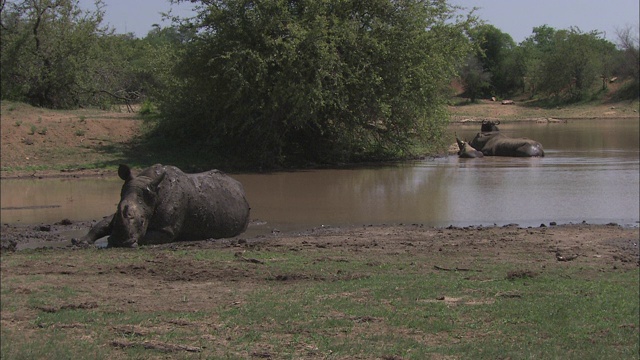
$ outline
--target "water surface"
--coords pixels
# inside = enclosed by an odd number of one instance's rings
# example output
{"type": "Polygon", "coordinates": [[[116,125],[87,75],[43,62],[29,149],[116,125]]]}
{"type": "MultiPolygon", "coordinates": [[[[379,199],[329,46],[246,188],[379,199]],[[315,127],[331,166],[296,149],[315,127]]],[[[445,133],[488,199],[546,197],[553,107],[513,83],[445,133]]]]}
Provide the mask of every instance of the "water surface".
{"type": "MultiPolygon", "coordinates": [[[[301,171],[264,174],[241,174],[232,175],[243,183],[252,209],[251,216],[255,221],[250,230],[256,232],[301,230],[319,226],[414,223],[431,226],[466,225],[500,225],[515,223],[525,226],[536,226],[554,221],[558,223],[583,222],[602,224],[613,222],[637,226],[639,218],[639,119],[591,120],[571,121],[565,124],[503,124],[500,130],[512,136],[525,136],[542,142],[547,155],[543,158],[517,158],[487,157],[480,159],[461,159],[453,156],[368,168],[301,171]]],[[[73,220],[96,220],[115,211],[122,181],[115,177],[106,179],[68,179],[2,180],[2,223],[51,223],[66,218],[73,220]]],[[[479,125],[451,125],[451,132],[470,140],[479,129],[479,125]]]]}

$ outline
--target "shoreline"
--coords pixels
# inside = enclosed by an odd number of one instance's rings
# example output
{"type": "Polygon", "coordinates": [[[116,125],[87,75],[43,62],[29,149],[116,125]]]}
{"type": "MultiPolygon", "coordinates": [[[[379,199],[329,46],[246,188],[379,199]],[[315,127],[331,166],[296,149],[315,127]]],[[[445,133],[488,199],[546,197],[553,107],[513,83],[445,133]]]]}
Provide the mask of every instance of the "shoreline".
{"type": "MultiPolygon", "coordinates": [[[[431,236],[446,231],[451,231],[467,238],[474,238],[473,232],[484,231],[495,232],[497,237],[503,232],[509,232],[525,237],[533,232],[561,231],[573,233],[566,239],[577,238],[583,232],[587,232],[595,230],[619,232],[625,234],[635,234],[635,238],[629,237],[631,247],[635,247],[637,251],[640,240],[640,224],[626,225],[613,222],[605,224],[592,224],[585,221],[579,223],[542,223],[538,226],[524,226],[514,223],[503,225],[466,225],[430,226],[422,224],[378,224],[310,227],[305,229],[284,231],[269,231],[265,228],[265,233],[248,230],[241,234],[232,238],[212,239],[185,242],[179,241],[163,245],[148,245],[140,248],[154,248],[160,246],[196,246],[214,243],[233,245],[239,242],[267,242],[281,238],[297,238],[302,239],[315,234],[330,234],[343,237],[347,239],[357,233],[364,231],[384,231],[391,233],[408,230],[431,236]]],[[[71,243],[71,238],[88,231],[100,219],[87,221],[74,221],[66,219],[53,223],[25,224],[3,223],[1,227],[2,241],[1,253],[9,252],[39,249],[79,249],[71,243]]]]}
{"type": "MultiPolygon", "coordinates": [[[[94,177],[117,176],[117,167],[110,169],[67,168],[58,170],[54,169],[32,170],[0,171],[0,180],[21,180],[44,179],[67,178],[89,178],[94,177]]],[[[628,116],[604,117],[542,117],[506,120],[502,120],[496,117],[466,117],[463,115],[451,115],[452,119],[448,125],[453,125],[478,124],[485,120],[499,120],[505,123],[526,123],[555,124],[567,123],[569,121],[598,120],[610,121],[613,120],[640,120],[640,115],[628,116]],[[462,117],[462,119],[455,119],[462,117]]],[[[434,156],[447,156],[452,154],[451,149],[441,154],[422,155],[423,157],[434,156]]],[[[361,165],[372,165],[368,162],[361,165]]],[[[133,168],[140,171],[143,168],[133,168]]],[[[389,161],[380,162],[381,165],[389,161]]],[[[351,164],[356,167],[360,164],[351,164]]]]}

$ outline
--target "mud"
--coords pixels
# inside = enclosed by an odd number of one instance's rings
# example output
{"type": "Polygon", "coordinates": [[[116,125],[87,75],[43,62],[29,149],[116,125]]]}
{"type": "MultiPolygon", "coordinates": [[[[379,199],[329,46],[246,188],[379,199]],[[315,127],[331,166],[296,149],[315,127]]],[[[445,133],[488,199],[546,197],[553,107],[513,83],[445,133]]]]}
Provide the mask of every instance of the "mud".
{"type": "MultiPolygon", "coordinates": [[[[535,253],[547,253],[555,261],[565,261],[596,262],[604,268],[621,267],[636,267],[640,265],[639,245],[640,231],[638,227],[625,227],[615,224],[597,225],[583,224],[548,225],[542,224],[538,227],[523,228],[516,224],[486,227],[479,226],[434,228],[417,225],[376,225],[338,228],[324,227],[293,233],[275,233],[250,237],[241,235],[234,238],[174,243],[141,247],[141,251],[160,251],[164,249],[199,249],[216,248],[232,250],[238,247],[286,248],[292,251],[307,251],[319,248],[342,248],[347,252],[374,250],[389,255],[407,251],[432,252],[455,252],[457,256],[488,257],[499,256],[502,261],[509,261],[510,254],[535,253]]],[[[69,234],[87,232],[94,222],[73,222],[67,219],[51,224],[29,225],[2,224],[2,253],[38,248],[42,251],[54,248],[58,251],[80,249],[71,244],[69,234]]],[[[172,274],[164,280],[197,280],[198,276],[237,279],[247,275],[213,269],[200,271],[190,263],[180,264],[171,264],[172,274]]],[[[162,274],[161,266],[154,266],[148,274],[162,274]]],[[[282,280],[296,279],[296,276],[285,276],[282,280]]],[[[148,272],[143,269],[134,269],[137,273],[148,272]]],[[[239,260],[250,261],[256,260],[239,257],[239,260]]]]}

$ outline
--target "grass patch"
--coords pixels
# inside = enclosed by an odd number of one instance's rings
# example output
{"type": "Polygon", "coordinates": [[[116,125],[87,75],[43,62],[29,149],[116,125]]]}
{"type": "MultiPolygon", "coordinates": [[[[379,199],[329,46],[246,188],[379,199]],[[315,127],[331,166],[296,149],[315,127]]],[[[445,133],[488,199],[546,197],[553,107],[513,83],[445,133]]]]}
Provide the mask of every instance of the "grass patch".
{"type": "Polygon", "coordinates": [[[552,266],[534,271],[512,262],[492,263],[481,260],[470,265],[472,271],[446,271],[423,265],[435,262],[424,253],[372,254],[345,253],[320,244],[311,251],[293,251],[275,248],[175,249],[167,248],[86,250],[76,252],[54,251],[22,252],[2,257],[3,270],[23,268],[46,261],[51,264],[46,274],[24,275],[8,272],[2,283],[2,308],[4,316],[21,313],[28,319],[28,331],[21,333],[14,326],[2,330],[2,358],[124,358],[172,357],[231,358],[269,357],[276,358],[386,358],[421,359],[433,357],[476,358],[631,358],[638,354],[638,271],[601,272],[596,268],[552,266]],[[85,281],[108,284],[121,295],[113,297],[86,285],[85,281]],[[96,306],[80,306],[92,298],[96,306]],[[209,289],[198,293],[193,289],[209,289]]]}

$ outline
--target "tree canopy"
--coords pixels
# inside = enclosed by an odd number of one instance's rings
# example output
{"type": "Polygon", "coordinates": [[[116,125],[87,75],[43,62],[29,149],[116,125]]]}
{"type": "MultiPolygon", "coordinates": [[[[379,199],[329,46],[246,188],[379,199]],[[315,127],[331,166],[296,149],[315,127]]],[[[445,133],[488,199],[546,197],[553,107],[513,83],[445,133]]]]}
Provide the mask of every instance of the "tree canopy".
{"type": "Polygon", "coordinates": [[[319,162],[353,161],[364,158],[392,156],[407,152],[410,144],[418,138],[435,143],[439,141],[446,121],[444,110],[448,85],[469,48],[465,31],[471,24],[470,19],[455,19],[453,9],[444,1],[395,1],[381,0],[347,1],[342,0],[302,1],[264,0],[260,1],[227,0],[202,2],[198,16],[187,24],[198,31],[176,69],[180,84],[160,105],[170,132],[189,142],[198,141],[210,149],[270,166],[300,159],[319,162]]]}
{"type": "Polygon", "coordinates": [[[175,43],[157,42],[158,34],[150,34],[147,40],[136,39],[132,34],[118,35],[102,24],[105,4],[100,0],[96,1],[94,9],[89,11],[80,10],[77,0],[32,0],[6,1],[2,0],[0,8],[0,48],[2,55],[0,63],[2,98],[23,101],[39,106],[54,108],[67,108],[90,105],[107,108],[112,104],[140,100],[143,91],[157,91],[161,82],[156,78],[168,73],[169,63],[161,63],[162,70],[153,72],[163,60],[173,60],[167,53],[175,53],[175,43]]]}
{"type": "Polygon", "coordinates": [[[502,97],[511,96],[518,93],[528,93],[532,97],[536,95],[552,96],[563,101],[573,101],[587,99],[592,95],[594,86],[600,80],[605,88],[608,79],[615,76],[638,77],[633,75],[638,68],[637,61],[633,61],[634,42],[621,40],[621,47],[626,50],[618,50],[613,43],[603,38],[601,32],[593,31],[586,33],[575,27],[559,30],[545,25],[534,28],[531,36],[518,45],[514,43],[510,36],[491,25],[479,25],[471,31],[471,38],[476,50],[461,69],[461,77],[467,96],[472,99],[495,96],[502,97]]]}

